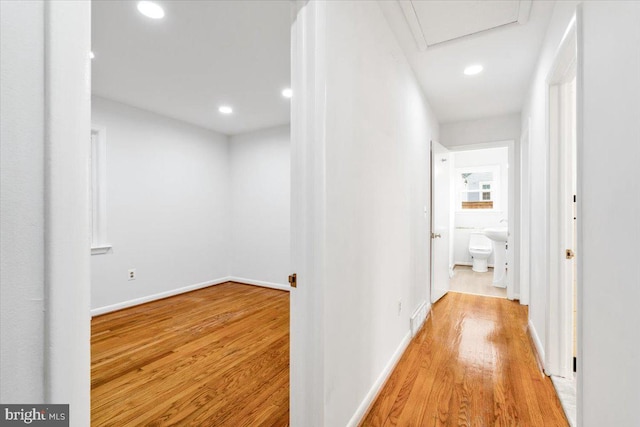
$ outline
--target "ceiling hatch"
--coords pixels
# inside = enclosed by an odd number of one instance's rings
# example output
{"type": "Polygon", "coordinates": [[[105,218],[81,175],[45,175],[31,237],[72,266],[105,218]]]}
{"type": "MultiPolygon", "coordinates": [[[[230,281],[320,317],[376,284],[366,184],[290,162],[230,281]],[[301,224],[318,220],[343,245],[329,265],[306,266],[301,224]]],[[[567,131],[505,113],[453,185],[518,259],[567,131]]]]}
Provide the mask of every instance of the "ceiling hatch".
{"type": "Polygon", "coordinates": [[[400,0],[399,3],[420,50],[424,50],[428,47],[511,24],[524,24],[528,19],[531,6],[531,0],[513,0],[493,1],[489,0],[479,1],[436,1],[400,0]]]}

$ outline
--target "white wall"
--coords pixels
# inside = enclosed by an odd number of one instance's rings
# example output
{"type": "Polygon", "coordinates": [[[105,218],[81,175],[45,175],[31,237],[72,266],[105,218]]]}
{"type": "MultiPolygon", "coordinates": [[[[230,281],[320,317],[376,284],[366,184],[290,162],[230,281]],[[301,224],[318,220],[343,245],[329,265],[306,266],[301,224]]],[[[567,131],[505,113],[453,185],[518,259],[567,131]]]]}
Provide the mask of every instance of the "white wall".
{"type": "Polygon", "coordinates": [[[230,219],[231,223],[230,260],[230,273],[238,280],[246,282],[258,281],[287,286],[287,276],[291,273],[290,268],[290,129],[288,125],[230,137],[230,219]]]}
{"type": "MultiPolygon", "coordinates": [[[[637,262],[636,242],[640,240],[640,191],[636,177],[637,162],[640,157],[640,88],[640,58],[637,54],[637,47],[640,43],[640,2],[583,2],[582,42],[578,44],[582,52],[582,96],[582,126],[578,130],[579,177],[578,201],[581,224],[578,252],[580,289],[578,315],[582,322],[578,335],[578,424],[586,426],[615,425],[637,425],[640,421],[637,411],[632,410],[640,401],[637,385],[640,378],[637,326],[640,322],[640,316],[637,306],[640,299],[640,269],[637,262]]],[[[546,89],[545,81],[561,39],[574,13],[577,2],[557,2],[548,30],[529,97],[522,114],[523,125],[531,118],[532,230],[547,230],[547,188],[546,89]]],[[[531,244],[531,292],[530,319],[544,351],[545,335],[546,284],[548,275],[545,232],[533,232],[531,244]]]]}
{"type": "Polygon", "coordinates": [[[547,31],[536,70],[534,74],[530,91],[522,112],[522,129],[526,128],[528,121],[531,125],[529,146],[531,174],[530,261],[530,295],[529,316],[532,332],[544,358],[545,329],[546,321],[545,317],[547,300],[548,264],[548,248],[546,237],[548,226],[547,212],[548,206],[547,176],[548,172],[548,145],[546,131],[546,80],[559,45],[573,15],[577,2],[556,2],[547,31]]]}
{"type": "Polygon", "coordinates": [[[325,238],[324,301],[324,426],[342,426],[364,414],[372,389],[392,360],[395,353],[407,343],[409,335],[409,317],[421,302],[429,300],[429,217],[423,213],[429,205],[429,140],[438,138],[438,125],[404,56],[378,4],[374,2],[327,2],[324,35],[326,39],[325,170],[326,175],[324,212],[326,224],[325,238]]]}
{"type": "MultiPolygon", "coordinates": [[[[453,263],[463,265],[473,263],[468,249],[470,233],[480,231],[486,227],[505,226],[500,221],[508,218],[508,149],[504,147],[468,151],[452,152],[452,161],[455,174],[458,168],[488,166],[496,166],[500,167],[499,186],[499,199],[500,207],[498,211],[486,212],[479,212],[475,210],[462,211],[457,208],[454,215],[454,256],[453,263]]],[[[493,252],[489,259],[489,265],[493,265],[494,259],[493,252]]],[[[457,199],[458,194],[452,196],[457,199]]]]}
{"type": "Polygon", "coordinates": [[[98,97],[93,97],[92,124],[106,128],[107,139],[107,240],[114,248],[109,254],[92,256],[92,308],[97,309],[229,276],[229,151],[227,137],[214,132],[98,97]],[[136,269],[137,279],[128,282],[127,272],[131,267],[136,269]]]}
{"type": "Polygon", "coordinates": [[[640,157],[640,8],[640,2],[583,2],[583,107],[581,159],[579,199],[582,215],[582,257],[581,264],[582,304],[578,309],[582,314],[582,354],[578,356],[583,374],[582,423],[585,427],[609,425],[627,426],[640,425],[640,414],[637,410],[640,400],[640,364],[640,348],[638,344],[640,319],[640,264],[638,260],[638,243],[640,239],[640,186],[638,178],[638,162],[640,157]]]}
{"type": "Polygon", "coordinates": [[[89,96],[90,2],[46,2],[0,2],[0,110],[1,145],[0,188],[1,253],[0,264],[0,399],[3,403],[66,403],[70,405],[70,426],[84,426],[89,424],[90,389],[89,244],[89,179],[87,166],[90,107],[89,96]]]}
{"type": "Polygon", "coordinates": [[[445,123],[441,124],[440,133],[440,143],[447,147],[451,147],[482,143],[511,140],[519,141],[521,130],[521,117],[519,113],[509,114],[511,115],[489,117],[476,120],[445,123]]]}
{"type": "Polygon", "coordinates": [[[0,158],[0,358],[0,402],[7,403],[44,402],[44,261],[44,66],[44,6],[42,1],[27,2],[0,2],[0,112],[1,145],[0,158]]]}

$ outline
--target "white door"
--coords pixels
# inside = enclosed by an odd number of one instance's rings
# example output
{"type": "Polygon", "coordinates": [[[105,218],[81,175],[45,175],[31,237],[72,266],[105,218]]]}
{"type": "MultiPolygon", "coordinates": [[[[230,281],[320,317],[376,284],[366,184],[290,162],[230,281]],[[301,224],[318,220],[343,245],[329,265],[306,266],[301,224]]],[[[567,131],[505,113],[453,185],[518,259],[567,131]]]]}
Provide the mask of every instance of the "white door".
{"type": "Polygon", "coordinates": [[[450,199],[451,195],[450,160],[449,150],[433,140],[431,146],[431,300],[433,304],[448,292],[450,283],[449,264],[450,227],[450,199]]]}

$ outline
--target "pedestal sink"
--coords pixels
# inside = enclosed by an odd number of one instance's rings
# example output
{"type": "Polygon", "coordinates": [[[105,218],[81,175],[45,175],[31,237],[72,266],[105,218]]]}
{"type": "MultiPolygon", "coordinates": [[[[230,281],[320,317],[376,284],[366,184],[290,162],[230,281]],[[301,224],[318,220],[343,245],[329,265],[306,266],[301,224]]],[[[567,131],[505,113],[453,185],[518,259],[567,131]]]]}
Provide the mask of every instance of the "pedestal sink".
{"type": "Polygon", "coordinates": [[[487,237],[493,241],[494,265],[493,286],[505,288],[507,285],[506,281],[507,277],[506,272],[507,268],[506,261],[506,255],[508,236],[508,227],[492,227],[483,229],[483,232],[487,237]]]}

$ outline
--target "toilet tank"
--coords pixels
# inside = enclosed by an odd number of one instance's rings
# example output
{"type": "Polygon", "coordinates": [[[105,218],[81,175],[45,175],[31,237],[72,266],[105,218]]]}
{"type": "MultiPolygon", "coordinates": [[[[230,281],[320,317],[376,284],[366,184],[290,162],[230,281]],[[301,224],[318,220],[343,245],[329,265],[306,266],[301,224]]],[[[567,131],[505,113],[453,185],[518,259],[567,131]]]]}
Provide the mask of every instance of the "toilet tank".
{"type": "Polygon", "coordinates": [[[492,243],[490,239],[483,234],[479,232],[475,232],[470,234],[469,243],[469,248],[484,249],[492,249],[492,243]]]}

